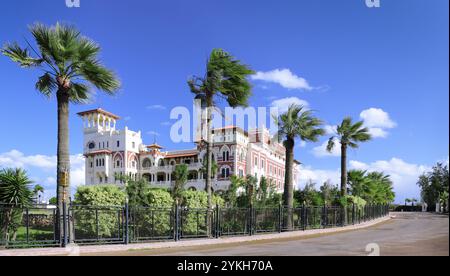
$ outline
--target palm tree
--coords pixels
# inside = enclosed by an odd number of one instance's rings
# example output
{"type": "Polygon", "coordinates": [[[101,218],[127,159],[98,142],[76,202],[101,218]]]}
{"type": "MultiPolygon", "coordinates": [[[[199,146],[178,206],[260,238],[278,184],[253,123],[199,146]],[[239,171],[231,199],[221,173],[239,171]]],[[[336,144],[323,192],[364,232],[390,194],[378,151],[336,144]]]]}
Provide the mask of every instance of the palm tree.
{"type": "Polygon", "coordinates": [[[35,203],[38,204],[40,203],[40,194],[38,193],[44,193],[44,188],[40,185],[35,185],[33,191],[34,196],[35,200],[35,203]]]}
{"type": "Polygon", "coordinates": [[[393,183],[390,177],[390,175],[386,175],[382,172],[372,172],[367,175],[367,179],[371,196],[371,202],[375,204],[385,204],[392,203],[395,198],[395,194],[393,190],[393,183]]]}
{"type": "Polygon", "coordinates": [[[368,180],[366,176],[367,172],[368,171],[358,170],[350,170],[347,174],[347,183],[350,187],[351,193],[354,196],[358,196],[362,198],[365,198],[368,192],[367,188],[368,182],[367,184],[368,180]]]}
{"type": "MultiPolygon", "coordinates": [[[[278,125],[278,139],[283,139],[286,153],[285,162],[285,175],[284,200],[284,204],[289,210],[293,208],[294,195],[293,178],[294,150],[296,138],[299,138],[303,141],[309,141],[316,142],[320,136],[325,134],[324,129],[320,128],[322,121],[312,115],[312,111],[308,110],[303,106],[292,104],[289,108],[287,112],[279,116],[279,118],[274,118],[275,123],[278,125]]],[[[292,224],[291,218],[287,222],[287,227],[290,228],[292,224]]]]}
{"type": "Polygon", "coordinates": [[[33,195],[32,191],[30,190],[30,186],[33,182],[28,178],[27,173],[18,167],[17,169],[4,169],[0,171],[0,203],[5,204],[4,209],[2,225],[2,237],[5,242],[9,241],[12,224],[14,224],[16,220],[20,221],[22,218],[22,207],[27,207],[31,204],[33,195]]]}
{"type": "Polygon", "coordinates": [[[412,202],[413,201],[409,198],[406,198],[405,200],[405,209],[408,209],[406,208],[408,205],[407,204],[412,202]]]}
{"type": "Polygon", "coordinates": [[[358,143],[363,142],[369,141],[372,137],[369,133],[369,128],[363,127],[364,123],[362,120],[354,124],[353,125],[352,120],[349,116],[342,121],[341,125],[337,126],[337,130],[335,136],[331,137],[328,142],[327,149],[330,153],[336,145],[336,140],[340,141],[341,147],[341,196],[344,197],[347,193],[346,182],[347,184],[347,151],[348,147],[355,149],[359,147],[358,143]]]}
{"type": "Polygon", "coordinates": [[[206,141],[207,149],[206,155],[207,165],[205,186],[208,196],[208,208],[212,208],[211,174],[212,158],[212,112],[217,106],[216,101],[218,97],[226,100],[230,107],[248,106],[248,100],[251,94],[251,85],[247,79],[248,76],[255,73],[246,65],[242,64],[231,55],[222,49],[213,49],[207,62],[205,75],[202,77],[195,76],[188,80],[188,84],[192,93],[195,94],[197,99],[202,99],[206,107],[207,117],[206,121],[207,133],[206,141]]]}
{"type": "MultiPolygon", "coordinates": [[[[355,149],[359,147],[358,143],[363,142],[369,141],[372,137],[369,133],[369,129],[363,126],[365,121],[360,121],[353,124],[352,122],[352,118],[348,117],[343,120],[342,125],[337,126],[337,130],[335,136],[331,137],[328,142],[327,149],[330,153],[333,150],[336,144],[336,140],[340,141],[341,147],[341,198],[345,199],[347,192],[347,151],[348,147],[355,149]]],[[[345,207],[342,218],[345,223],[347,220],[347,211],[345,207]]]]}
{"type": "Polygon", "coordinates": [[[173,199],[175,199],[178,204],[182,204],[181,199],[182,201],[182,192],[186,183],[188,179],[189,172],[188,170],[188,166],[185,164],[181,164],[176,166],[174,172],[175,182],[172,188],[172,195],[173,199]]]}
{"type": "MultiPolygon", "coordinates": [[[[6,45],[1,52],[22,67],[27,68],[40,68],[43,72],[34,87],[44,95],[49,97],[55,94],[57,101],[58,134],[57,157],[57,195],[59,211],[61,210],[64,202],[68,202],[70,194],[70,162],[69,139],[69,103],[77,104],[86,102],[91,96],[91,85],[111,95],[119,88],[120,84],[113,72],[102,65],[98,57],[101,48],[93,41],[81,35],[75,27],[58,24],[56,26],[48,27],[39,23],[30,27],[30,31],[36,42],[37,50],[27,41],[28,47],[22,48],[16,43],[6,45]],[[34,56],[30,55],[30,50],[34,52],[34,56]]],[[[62,221],[57,224],[62,227],[62,221]]]]}

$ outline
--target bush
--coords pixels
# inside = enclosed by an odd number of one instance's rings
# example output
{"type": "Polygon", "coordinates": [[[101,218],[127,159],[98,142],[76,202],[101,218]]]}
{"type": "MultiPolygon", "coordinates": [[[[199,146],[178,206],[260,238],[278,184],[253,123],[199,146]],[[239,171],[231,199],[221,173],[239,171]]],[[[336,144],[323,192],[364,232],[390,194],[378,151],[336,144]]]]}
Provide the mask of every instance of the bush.
{"type": "Polygon", "coordinates": [[[166,190],[162,189],[151,189],[147,191],[147,194],[148,202],[151,207],[160,208],[172,208],[174,203],[174,201],[170,194],[171,193],[166,190]]]}
{"type": "Polygon", "coordinates": [[[104,185],[100,186],[82,186],[78,188],[76,193],[74,202],[76,205],[95,206],[121,206],[125,204],[126,199],[126,195],[124,191],[118,187],[113,185],[104,185]]]}
{"type": "Polygon", "coordinates": [[[85,186],[79,187],[75,195],[75,205],[83,205],[83,207],[74,206],[72,210],[74,222],[75,234],[77,239],[88,239],[97,238],[97,231],[100,238],[114,238],[118,234],[120,229],[119,222],[122,210],[119,206],[123,206],[126,200],[125,192],[116,186],[108,185],[102,186],[85,186]]]}
{"type": "Polygon", "coordinates": [[[172,229],[173,211],[173,206],[174,202],[169,191],[162,189],[148,189],[145,193],[145,200],[148,204],[148,206],[130,206],[132,234],[134,239],[144,239],[148,237],[158,238],[156,237],[165,238],[170,237],[172,229]]]}
{"type": "MultiPolygon", "coordinates": [[[[206,192],[202,191],[188,191],[186,190],[181,193],[183,203],[181,217],[182,230],[184,235],[207,235],[208,205],[208,197],[206,192]]],[[[213,195],[212,202],[214,206],[218,205],[220,206],[224,206],[224,201],[221,197],[217,195],[213,195]]],[[[210,218],[213,216],[209,216],[210,218]]]]}

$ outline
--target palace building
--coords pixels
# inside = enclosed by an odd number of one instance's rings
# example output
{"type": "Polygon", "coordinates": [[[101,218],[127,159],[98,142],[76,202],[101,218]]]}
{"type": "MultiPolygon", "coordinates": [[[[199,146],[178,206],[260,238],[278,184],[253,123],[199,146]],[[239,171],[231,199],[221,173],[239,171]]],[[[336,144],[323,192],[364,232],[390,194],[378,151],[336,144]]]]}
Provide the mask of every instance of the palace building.
{"type": "MultiPolygon", "coordinates": [[[[186,164],[190,170],[186,189],[205,190],[203,167],[207,146],[200,142],[195,143],[196,147],[192,149],[173,151],[166,151],[162,146],[155,143],[147,145],[143,142],[141,133],[130,130],[126,127],[122,130],[116,129],[116,124],[120,117],[101,109],[97,109],[78,113],[83,120],[85,168],[85,185],[94,185],[109,184],[124,185],[119,176],[125,175],[136,179],[145,178],[153,187],[170,188],[174,181],[173,173],[176,165],[181,164],[186,164]]],[[[278,192],[282,192],[284,188],[285,164],[285,146],[273,140],[266,128],[250,130],[249,133],[238,127],[231,126],[213,130],[213,158],[217,167],[212,184],[213,191],[222,191],[227,190],[230,184],[230,176],[235,175],[243,177],[247,175],[255,176],[259,180],[263,175],[275,187],[278,192]]],[[[298,178],[299,162],[295,161],[294,170],[294,188],[298,178]]]]}

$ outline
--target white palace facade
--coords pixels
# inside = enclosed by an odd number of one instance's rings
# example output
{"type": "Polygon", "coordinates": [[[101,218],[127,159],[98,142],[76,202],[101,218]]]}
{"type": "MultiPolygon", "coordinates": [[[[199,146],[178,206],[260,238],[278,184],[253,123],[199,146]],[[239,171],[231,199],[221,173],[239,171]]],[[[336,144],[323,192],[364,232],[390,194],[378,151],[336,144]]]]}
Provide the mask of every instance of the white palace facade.
{"type": "MultiPolygon", "coordinates": [[[[130,130],[126,127],[122,130],[118,130],[115,126],[120,117],[101,109],[97,109],[78,113],[83,120],[85,168],[85,185],[96,185],[109,184],[124,185],[119,175],[124,175],[137,179],[144,178],[154,187],[169,188],[175,183],[173,174],[176,164],[186,164],[190,170],[186,189],[205,190],[204,176],[202,172],[203,162],[206,152],[206,147],[199,143],[193,149],[173,151],[164,151],[163,147],[155,143],[148,145],[143,142],[141,133],[130,130]]],[[[285,149],[283,145],[273,141],[267,129],[257,129],[247,132],[238,127],[232,126],[214,130],[213,156],[218,169],[212,182],[213,191],[222,191],[227,190],[230,184],[230,176],[235,175],[243,177],[247,175],[255,176],[259,180],[263,175],[280,192],[284,190],[285,160],[285,149]]],[[[295,161],[294,172],[294,187],[297,186],[298,167],[299,163],[295,161]]]]}

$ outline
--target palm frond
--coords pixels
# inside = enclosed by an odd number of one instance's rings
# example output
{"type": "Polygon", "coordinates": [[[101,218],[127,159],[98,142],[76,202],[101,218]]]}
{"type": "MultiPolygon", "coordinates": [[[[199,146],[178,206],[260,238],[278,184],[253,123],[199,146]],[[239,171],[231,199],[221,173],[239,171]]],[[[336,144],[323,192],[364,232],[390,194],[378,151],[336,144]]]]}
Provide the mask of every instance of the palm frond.
{"type": "Polygon", "coordinates": [[[57,88],[57,84],[52,76],[48,72],[43,75],[44,76],[39,77],[38,81],[35,86],[37,90],[41,92],[44,95],[48,97],[50,97],[53,91],[57,88]]]}
{"type": "Polygon", "coordinates": [[[114,94],[116,90],[118,90],[120,86],[120,82],[112,71],[101,65],[99,61],[88,61],[83,63],[78,70],[81,75],[88,81],[101,90],[109,94],[114,94]]]}
{"type": "Polygon", "coordinates": [[[33,58],[30,54],[27,48],[22,48],[16,43],[12,43],[14,44],[9,44],[5,45],[1,51],[2,54],[8,57],[13,61],[17,63],[19,63],[20,66],[25,68],[34,67],[38,66],[42,64],[43,60],[38,58],[33,58]]]}

